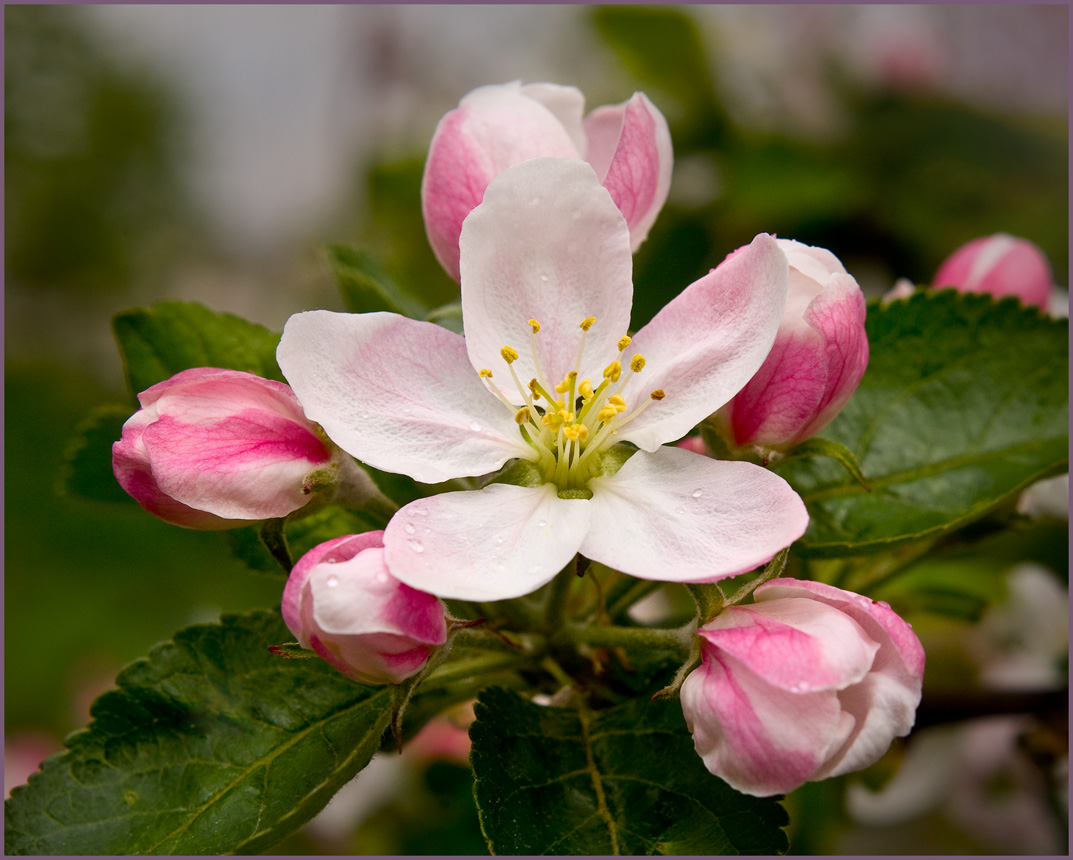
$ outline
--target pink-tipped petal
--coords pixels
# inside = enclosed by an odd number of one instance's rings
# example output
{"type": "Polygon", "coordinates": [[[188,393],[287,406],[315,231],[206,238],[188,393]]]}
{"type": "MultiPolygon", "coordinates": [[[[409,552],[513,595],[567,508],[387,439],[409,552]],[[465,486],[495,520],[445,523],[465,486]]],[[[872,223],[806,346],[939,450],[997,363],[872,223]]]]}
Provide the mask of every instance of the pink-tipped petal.
{"type": "Polygon", "coordinates": [[[506,599],[530,593],[552,579],[576,554],[589,524],[589,503],[585,500],[560,500],[552,484],[531,488],[495,483],[482,490],[445,493],[411,503],[394,515],[385,532],[385,556],[389,568],[397,578],[413,587],[442,597],[481,601],[506,599]]]}
{"type": "Polygon", "coordinates": [[[713,460],[678,448],[665,447],[651,454],[637,452],[614,476],[595,478],[589,483],[593,493],[591,527],[580,550],[585,556],[626,573],[649,579],[682,582],[710,582],[755,569],[802,535],[809,519],[800,497],[781,478],[753,464],[713,460]]]}
{"type": "Polygon", "coordinates": [[[512,413],[494,398],[468,361],[465,339],[435,324],[410,320],[393,314],[343,314],[314,310],[289,318],[276,355],[308,418],[319,423],[334,442],[363,462],[380,469],[407,474],[417,480],[430,483],[491,472],[513,457],[533,458],[533,452],[520,437],[512,413]]]}
{"type": "Polygon", "coordinates": [[[645,240],[665,201],[670,187],[673,164],[673,149],[669,130],[662,114],[643,93],[637,93],[624,104],[597,108],[584,120],[588,144],[585,155],[624,216],[629,226],[632,250],[636,250],[645,240]]]}
{"type": "Polygon", "coordinates": [[[996,297],[1015,296],[1025,303],[1047,309],[1054,289],[1053,278],[1050,265],[1042,250],[1032,242],[1002,232],[973,240],[960,247],[941,264],[933,280],[935,287],[953,287],[964,292],[988,293],[996,297]]]}
{"type": "MultiPolygon", "coordinates": [[[[559,122],[576,149],[576,153],[567,157],[581,157],[586,151],[586,136],[583,124],[584,96],[576,87],[541,82],[521,86],[520,90],[521,94],[538,102],[550,111],[559,122]]],[[[549,152],[542,155],[555,155],[549,152]]]]}
{"type": "Polygon", "coordinates": [[[556,115],[538,101],[523,94],[519,82],[509,84],[480,87],[463,98],[459,107],[442,118],[433,136],[422,182],[422,208],[429,240],[439,261],[455,280],[459,279],[459,237],[463,222],[472,209],[481,203],[487,184],[506,168],[538,156],[580,158],[580,151],[556,115]]]}
{"type": "Polygon", "coordinates": [[[763,233],[671,301],[635,336],[624,357],[623,366],[631,355],[640,354],[647,360],[641,375],[629,385],[643,400],[654,388],[663,390],[666,398],[652,405],[624,427],[620,437],[652,452],[661,444],[680,438],[736,394],[761,366],[773,344],[787,295],[788,269],[786,258],[773,238],[763,233]]]}
{"type": "MultiPolygon", "coordinates": [[[[583,372],[598,374],[616,351],[615,345],[627,330],[632,302],[632,260],[625,221],[587,163],[568,159],[537,158],[509,169],[490,184],[483,203],[468,217],[462,231],[462,306],[468,352],[474,369],[490,368],[496,379],[511,380],[500,350],[507,345],[517,350],[520,356],[513,366],[524,384],[537,375],[554,386],[574,367],[582,334],[579,324],[591,315],[596,321],[586,335],[582,364],[583,372]],[[544,373],[540,375],[532,356],[530,318],[541,324],[535,341],[544,373]]],[[[504,383],[503,392],[520,403],[522,397],[504,383]]]]}

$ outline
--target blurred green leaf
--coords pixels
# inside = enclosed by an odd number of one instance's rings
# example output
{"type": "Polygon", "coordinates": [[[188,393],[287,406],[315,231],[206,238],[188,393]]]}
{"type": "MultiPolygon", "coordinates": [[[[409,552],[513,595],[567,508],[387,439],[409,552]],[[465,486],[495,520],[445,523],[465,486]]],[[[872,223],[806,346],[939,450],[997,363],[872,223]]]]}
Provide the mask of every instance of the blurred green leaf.
{"type": "Polygon", "coordinates": [[[386,311],[403,315],[412,319],[424,319],[429,310],[425,305],[399,288],[370,254],[361,250],[333,244],[327,246],[327,253],[348,311],[355,313],[386,311]]]}
{"type": "Polygon", "coordinates": [[[390,691],[356,685],[322,661],[290,660],[272,655],[267,648],[293,639],[276,612],[261,611],[242,616],[227,616],[218,624],[189,627],[120,673],[115,689],[95,701],[91,726],[67,739],[68,751],[47,759],[26,786],[15,789],[6,804],[5,851],[16,854],[191,854],[252,853],[270,846],[317,813],[340,787],[369,762],[390,719],[390,691]]]}
{"type": "Polygon", "coordinates": [[[136,308],[117,315],[112,322],[131,390],[137,394],[183,370],[199,367],[215,367],[244,371],[279,381],[285,381],[274,357],[280,335],[232,314],[215,312],[195,302],[163,301],[146,308],[136,308]]]}
{"type": "Polygon", "coordinates": [[[1011,300],[996,302],[989,297],[946,290],[922,294],[886,306],[870,305],[866,326],[871,350],[869,367],[856,393],[823,435],[846,446],[854,455],[871,487],[870,493],[831,460],[785,461],[779,471],[805,499],[812,521],[799,546],[805,553],[835,556],[875,552],[910,541],[937,536],[976,520],[1033,482],[1068,469],[1068,321],[1050,319],[1011,300]]]}
{"type": "Polygon", "coordinates": [[[109,404],[93,410],[78,426],[64,453],[64,462],[61,467],[57,483],[57,492],[62,496],[76,497],[84,500],[117,503],[133,502],[132,498],[125,492],[116,480],[112,467],[111,445],[120,439],[123,424],[132,414],[131,407],[109,404]]]}
{"type": "Polygon", "coordinates": [[[494,854],[618,855],[623,854],[772,854],[787,851],[786,814],[774,799],[742,796],[706,770],[695,750],[678,701],[649,701],[646,696],[603,712],[539,706],[499,687],[482,692],[475,709],[478,718],[471,728],[476,795],[482,827],[494,854]]]}

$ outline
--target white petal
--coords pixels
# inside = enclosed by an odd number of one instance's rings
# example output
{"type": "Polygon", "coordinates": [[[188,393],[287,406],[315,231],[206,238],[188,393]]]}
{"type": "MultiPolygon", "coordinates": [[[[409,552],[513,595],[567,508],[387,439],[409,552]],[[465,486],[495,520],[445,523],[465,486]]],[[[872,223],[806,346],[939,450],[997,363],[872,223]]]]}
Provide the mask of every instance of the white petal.
{"type": "Polygon", "coordinates": [[[530,318],[541,324],[536,342],[545,382],[554,385],[573,369],[583,334],[578,325],[589,316],[597,320],[586,335],[581,376],[598,374],[617,353],[615,344],[627,331],[632,303],[632,258],[628,228],[623,217],[587,162],[539,157],[507,169],[488,186],[483,201],[466,219],[461,234],[461,298],[467,346],[474,368],[491,368],[497,380],[510,377],[500,349],[509,344],[521,355],[513,365],[523,383],[539,375],[530,349],[530,318]]]}
{"type": "Polygon", "coordinates": [[[664,447],[653,453],[637,452],[615,476],[592,479],[589,486],[593,492],[591,525],[581,549],[582,555],[643,579],[684,582],[710,582],[755,569],[803,534],[809,520],[802,500],[782,478],[750,463],[717,461],[679,448],[664,447]]]}
{"type": "Polygon", "coordinates": [[[412,587],[442,597],[481,601],[505,599],[530,593],[551,580],[576,554],[589,524],[589,501],[559,499],[554,484],[531,488],[496,483],[481,490],[444,493],[411,503],[396,513],[384,532],[385,559],[391,574],[412,587]]]}
{"type": "Polygon", "coordinates": [[[623,359],[639,353],[647,359],[643,372],[629,384],[635,393],[663,389],[665,396],[624,427],[619,436],[648,451],[686,435],[693,427],[732,398],[758,370],[772,347],[786,301],[789,266],[773,237],[761,234],[671,301],[634,338],[623,359]]]}
{"type": "Polygon", "coordinates": [[[405,474],[430,484],[456,477],[480,475],[495,470],[512,457],[534,458],[533,450],[522,439],[509,409],[491,394],[469,364],[463,338],[439,326],[387,313],[353,314],[312,311],[291,316],[286,325],[276,356],[307,417],[319,423],[336,444],[363,462],[380,469],[405,474]]]}

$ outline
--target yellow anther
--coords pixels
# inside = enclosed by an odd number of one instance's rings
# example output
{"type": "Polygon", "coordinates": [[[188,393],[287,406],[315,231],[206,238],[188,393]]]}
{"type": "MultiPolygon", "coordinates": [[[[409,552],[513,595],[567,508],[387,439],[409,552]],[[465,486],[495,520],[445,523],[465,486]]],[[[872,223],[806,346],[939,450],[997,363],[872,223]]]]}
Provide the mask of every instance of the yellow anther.
{"type": "Polygon", "coordinates": [[[567,392],[571,387],[576,379],[577,375],[577,371],[571,371],[559,384],[554,387],[555,391],[560,394],[567,392]]]}
{"type": "Polygon", "coordinates": [[[479,370],[479,376],[483,378],[492,378],[493,374],[491,370],[487,368],[483,368],[479,370]]]}
{"type": "Polygon", "coordinates": [[[534,378],[529,382],[528,387],[532,394],[534,401],[540,399],[540,393],[538,389],[538,380],[534,378]]]}
{"type": "Polygon", "coordinates": [[[597,418],[600,422],[605,423],[609,421],[617,415],[618,411],[612,406],[609,405],[602,408],[597,414],[597,418]]]}
{"type": "Polygon", "coordinates": [[[616,382],[619,380],[621,373],[621,362],[615,360],[606,367],[603,372],[603,376],[612,382],[616,382]]]}
{"type": "Polygon", "coordinates": [[[591,316],[584,319],[579,325],[582,330],[587,332],[595,322],[595,317],[591,316]]]}
{"type": "Polygon", "coordinates": [[[592,398],[594,393],[590,380],[586,377],[578,386],[578,391],[585,400],[588,400],[592,398]]]}
{"type": "Polygon", "coordinates": [[[619,395],[613,395],[608,398],[608,405],[614,407],[616,412],[620,412],[625,411],[626,407],[625,400],[619,395]]]}
{"type": "Polygon", "coordinates": [[[557,430],[559,426],[563,423],[559,413],[555,412],[550,412],[541,417],[541,423],[545,426],[553,430],[557,430]]]}
{"type": "Polygon", "coordinates": [[[534,319],[530,319],[528,322],[534,334],[539,332],[541,326],[538,321],[534,319]]]}
{"type": "Polygon", "coordinates": [[[574,423],[575,419],[574,413],[568,411],[564,408],[562,408],[557,412],[563,423],[570,424],[574,423]]]}
{"type": "Polygon", "coordinates": [[[588,439],[589,433],[588,427],[583,424],[575,424],[563,427],[563,433],[569,440],[584,442],[588,439]]]}
{"type": "Polygon", "coordinates": [[[529,422],[530,418],[530,412],[528,407],[523,407],[517,411],[514,417],[517,424],[521,425],[529,422]]]}
{"type": "Polygon", "coordinates": [[[509,364],[518,359],[519,353],[513,348],[509,346],[504,346],[501,350],[501,355],[505,361],[509,364]]]}
{"type": "Polygon", "coordinates": [[[635,373],[641,372],[645,365],[645,359],[642,355],[638,354],[633,356],[630,362],[630,369],[635,373]]]}
{"type": "Polygon", "coordinates": [[[650,395],[651,399],[657,401],[664,399],[666,393],[661,389],[657,389],[652,391],[650,395]]]}
{"type": "Polygon", "coordinates": [[[628,336],[623,336],[618,342],[617,347],[619,352],[624,351],[628,347],[631,342],[631,338],[628,336]]]}

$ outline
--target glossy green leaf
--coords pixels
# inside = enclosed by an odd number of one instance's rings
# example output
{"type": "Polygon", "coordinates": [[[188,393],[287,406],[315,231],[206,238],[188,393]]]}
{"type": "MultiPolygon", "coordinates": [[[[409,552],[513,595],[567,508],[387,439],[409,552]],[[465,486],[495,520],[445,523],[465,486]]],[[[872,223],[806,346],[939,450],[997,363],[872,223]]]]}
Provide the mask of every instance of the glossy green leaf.
{"type": "Polygon", "coordinates": [[[246,371],[263,377],[284,381],[274,355],[280,335],[232,314],[215,312],[195,302],[163,301],[148,308],[137,308],[118,314],[112,322],[131,390],[138,393],[182,370],[198,367],[215,367],[246,371]]]}
{"type": "Polygon", "coordinates": [[[743,796],[709,773],[695,753],[678,701],[649,701],[646,696],[602,712],[539,706],[502,688],[491,688],[480,695],[472,730],[475,791],[483,830],[494,854],[618,855],[623,854],[769,854],[787,851],[786,814],[775,800],[743,796]]]}
{"type": "Polygon", "coordinates": [[[428,312],[428,307],[399,288],[371,255],[364,251],[340,245],[329,245],[326,249],[348,312],[363,313],[385,311],[404,315],[413,319],[423,319],[428,312]]]}
{"type": "Polygon", "coordinates": [[[946,290],[919,294],[907,300],[869,307],[867,328],[871,351],[869,367],[855,395],[822,436],[845,446],[856,459],[871,489],[863,488],[838,462],[825,458],[786,461],[778,470],[801,494],[809,508],[811,523],[798,548],[807,553],[834,556],[876,552],[901,543],[937,536],[963,526],[1009,500],[1034,481],[1068,470],[1068,321],[1050,319],[1011,300],[996,302],[989,297],[946,290]]]}
{"type": "Polygon", "coordinates": [[[16,788],[6,806],[5,843],[8,854],[188,854],[253,853],[265,849],[312,817],[372,756],[390,719],[390,694],[386,688],[370,688],[353,683],[320,660],[296,660],[275,656],[267,649],[294,639],[275,612],[261,611],[242,616],[225,616],[221,623],[188,627],[119,674],[116,688],[94,702],[91,726],[67,739],[68,751],[47,759],[25,787],[16,788]]]}
{"type": "Polygon", "coordinates": [[[57,482],[57,489],[60,495],[94,501],[132,503],[133,499],[123,490],[114,476],[111,453],[113,443],[120,439],[123,423],[133,415],[132,407],[108,404],[93,410],[78,426],[64,453],[64,460],[57,482]]]}

